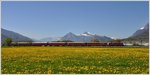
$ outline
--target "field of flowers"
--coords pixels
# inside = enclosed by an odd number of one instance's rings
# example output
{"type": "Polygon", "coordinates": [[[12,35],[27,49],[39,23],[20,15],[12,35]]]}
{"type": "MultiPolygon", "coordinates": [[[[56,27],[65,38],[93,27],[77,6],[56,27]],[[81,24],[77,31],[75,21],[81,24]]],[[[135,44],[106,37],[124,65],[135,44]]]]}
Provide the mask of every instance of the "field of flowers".
{"type": "Polygon", "coordinates": [[[2,74],[148,74],[149,72],[149,49],[147,48],[106,48],[82,47],[5,47],[7,48],[2,48],[2,59],[1,70],[2,74]]]}

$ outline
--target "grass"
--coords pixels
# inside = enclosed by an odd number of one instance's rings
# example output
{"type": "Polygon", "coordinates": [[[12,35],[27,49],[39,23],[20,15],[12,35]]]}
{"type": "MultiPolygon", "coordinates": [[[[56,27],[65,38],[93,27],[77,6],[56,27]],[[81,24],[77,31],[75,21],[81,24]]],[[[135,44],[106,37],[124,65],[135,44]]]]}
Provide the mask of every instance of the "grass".
{"type": "Polygon", "coordinates": [[[2,48],[2,65],[1,70],[2,74],[75,74],[73,73],[80,74],[148,74],[149,72],[149,49],[147,48],[124,48],[126,47],[121,48],[117,47],[118,48],[113,47],[107,48],[109,47],[104,48],[96,47],[6,47],[2,48]]]}

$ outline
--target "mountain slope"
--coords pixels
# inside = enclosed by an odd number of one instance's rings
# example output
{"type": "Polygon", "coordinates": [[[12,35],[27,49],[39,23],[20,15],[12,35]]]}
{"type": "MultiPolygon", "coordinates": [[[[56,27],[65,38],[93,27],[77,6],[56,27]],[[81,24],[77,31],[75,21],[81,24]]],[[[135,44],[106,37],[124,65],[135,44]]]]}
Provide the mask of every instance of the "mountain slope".
{"type": "Polygon", "coordinates": [[[146,24],[145,27],[143,27],[136,31],[131,37],[137,37],[141,36],[148,37],[149,33],[149,24],[146,24]]]}
{"type": "Polygon", "coordinates": [[[7,30],[2,28],[1,31],[1,38],[2,44],[6,38],[12,38],[12,41],[15,42],[26,42],[33,41],[33,40],[27,37],[15,32],[7,30]]]}
{"type": "Polygon", "coordinates": [[[143,27],[139,29],[134,33],[133,34],[133,35],[126,39],[124,40],[135,41],[140,41],[149,42],[149,23],[147,24],[143,27]]]}

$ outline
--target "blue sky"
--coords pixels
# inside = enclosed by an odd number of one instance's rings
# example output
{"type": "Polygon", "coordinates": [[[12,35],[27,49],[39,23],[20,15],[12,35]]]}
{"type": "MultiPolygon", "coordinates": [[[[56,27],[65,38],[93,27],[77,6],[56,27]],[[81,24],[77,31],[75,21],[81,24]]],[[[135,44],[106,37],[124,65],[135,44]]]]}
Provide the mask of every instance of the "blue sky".
{"type": "Polygon", "coordinates": [[[36,2],[32,1],[26,2],[28,1],[24,1],[16,2],[18,1],[10,2],[4,2],[3,0],[2,5],[2,28],[8,29],[9,30],[14,31],[34,39],[39,39],[47,37],[64,36],[66,33],[71,32],[77,34],[79,34],[87,31],[96,34],[102,35],[119,38],[124,38],[128,37],[133,34],[136,30],[144,26],[149,20],[149,10],[148,1],[142,1],[138,2],[134,1],[124,1],[126,2],[120,1],[122,2],[112,1],[114,2],[109,1],[103,2],[105,1],[91,2],[85,1],[81,2],[81,1],[77,2],[71,1],[73,2],[65,2],[67,1],[62,2],[46,1],[41,2],[43,1],[36,2]]]}

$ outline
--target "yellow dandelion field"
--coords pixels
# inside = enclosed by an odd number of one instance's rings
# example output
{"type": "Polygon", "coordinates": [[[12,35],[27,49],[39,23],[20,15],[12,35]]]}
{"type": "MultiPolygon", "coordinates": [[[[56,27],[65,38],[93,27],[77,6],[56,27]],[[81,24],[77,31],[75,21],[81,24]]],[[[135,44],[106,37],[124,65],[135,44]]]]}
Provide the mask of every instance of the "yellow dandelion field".
{"type": "Polygon", "coordinates": [[[101,47],[3,47],[2,50],[2,65],[1,70],[2,74],[148,74],[149,72],[149,48],[128,48],[122,47],[124,48],[107,47],[103,48],[105,47],[99,48],[101,47]]]}

